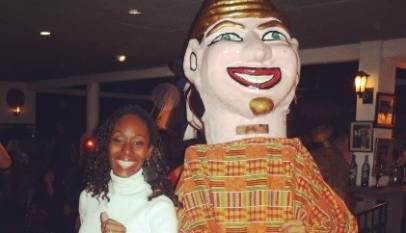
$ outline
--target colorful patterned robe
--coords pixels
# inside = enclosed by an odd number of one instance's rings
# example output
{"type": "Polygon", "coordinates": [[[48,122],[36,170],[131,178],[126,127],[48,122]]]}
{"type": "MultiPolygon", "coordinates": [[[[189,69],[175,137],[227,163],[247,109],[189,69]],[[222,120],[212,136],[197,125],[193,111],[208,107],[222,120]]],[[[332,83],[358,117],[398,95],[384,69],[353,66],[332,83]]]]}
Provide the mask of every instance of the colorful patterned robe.
{"type": "Polygon", "coordinates": [[[279,232],[282,224],[287,220],[298,219],[303,222],[308,233],[338,233],[357,232],[357,225],[355,219],[339,196],[325,183],[313,159],[299,139],[265,138],[253,138],[221,144],[207,145],[197,145],[190,147],[186,150],[184,169],[177,188],[177,194],[184,207],[178,209],[180,232],[195,233],[205,232],[230,233],[249,232],[247,233],[279,232]]]}

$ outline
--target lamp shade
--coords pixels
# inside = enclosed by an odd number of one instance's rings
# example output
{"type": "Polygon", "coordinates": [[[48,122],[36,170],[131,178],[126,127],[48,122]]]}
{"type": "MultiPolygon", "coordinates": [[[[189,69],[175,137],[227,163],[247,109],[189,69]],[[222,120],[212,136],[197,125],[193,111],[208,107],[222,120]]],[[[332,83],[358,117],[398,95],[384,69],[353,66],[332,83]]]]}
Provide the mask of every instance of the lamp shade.
{"type": "Polygon", "coordinates": [[[362,95],[365,91],[366,85],[367,83],[367,79],[369,76],[370,75],[363,71],[358,71],[354,81],[356,93],[359,95],[362,95]]]}

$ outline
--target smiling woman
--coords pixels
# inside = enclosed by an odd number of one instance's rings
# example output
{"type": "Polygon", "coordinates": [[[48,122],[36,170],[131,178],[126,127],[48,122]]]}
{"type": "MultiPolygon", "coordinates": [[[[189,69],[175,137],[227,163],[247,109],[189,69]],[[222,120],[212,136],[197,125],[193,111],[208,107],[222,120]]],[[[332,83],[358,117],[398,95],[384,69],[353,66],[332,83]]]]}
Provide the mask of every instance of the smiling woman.
{"type": "Polygon", "coordinates": [[[123,115],[117,122],[113,129],[109,145],[109,157],[112,170],[115,175],[122,177],[128,177],[138,172],[144,164],[144,161],[150,158],[153,147],[150,143],[150,137],[149,130],[146,125],[140,117],[133,115],[123,115]]]}
{"type": "Polygon", "coordinates": [[[101,232],[105,233],[126,232],[166,232],[173,233],[177,232],[177,223],[174,205],[177,205],[177,199],[167,178],[168,169],[164,162],[160,151],[158,131],[149,115],[142,109],[136,106],[128,106],[119,109],[102,125],[98,129],[96,133],[96,147],[94,152],[88,155],[88,161],[85,173],[85,188],[80,197],[79,210],[81,222],[80,233],[101,232]]]}

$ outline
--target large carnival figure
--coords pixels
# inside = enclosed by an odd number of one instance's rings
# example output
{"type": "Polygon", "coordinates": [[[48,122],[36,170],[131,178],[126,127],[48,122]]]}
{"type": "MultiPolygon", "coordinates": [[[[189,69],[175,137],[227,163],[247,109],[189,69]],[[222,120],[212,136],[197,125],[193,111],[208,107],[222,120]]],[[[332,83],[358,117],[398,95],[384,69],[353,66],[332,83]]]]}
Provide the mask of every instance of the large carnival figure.
{"type": "Polygon", "coordinates": [[[180,232],[334,232],[338,233],[357,232],[356,221],[343,202],[323,180],[317,167],[311,156],[298,139],[286,139],[286,118],[299,78],[300,63],[298,53],[298,42],[291,36],[286,24],[269,0],[209,0],[204,2],[194,27],[184,58],[184,70],[187,77],[200,94],[204,107],[204,112],[201,124],[192,119],[192,123],[202,126],[208,144],[192,146],[187,149],[185,156],[184,170],[176,191],[184,207],[178,210],[180,232]]]}

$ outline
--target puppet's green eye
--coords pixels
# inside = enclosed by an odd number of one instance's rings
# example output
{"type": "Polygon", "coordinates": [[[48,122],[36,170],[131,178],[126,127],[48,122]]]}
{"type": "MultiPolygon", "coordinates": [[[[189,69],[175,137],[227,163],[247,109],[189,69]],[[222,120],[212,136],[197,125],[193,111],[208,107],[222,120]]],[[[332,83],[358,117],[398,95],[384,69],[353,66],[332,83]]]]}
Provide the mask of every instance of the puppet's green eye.
{"type": "Polygon", "coordinates": [[[240,37],[240,36],[235,33],[223,33],[219,35],[209,44],[211,45],[220,41],[230,41],[239,42],[244,40],[240,37]]]}
{"type": "Polygon", "coordinates": [[[287,41],[287,37],[282,33],[278,31],[270,31],[266,33],[265,33],[262,39],[264,41],[287,41]]]}

